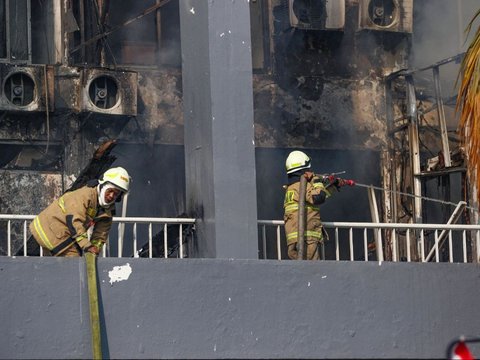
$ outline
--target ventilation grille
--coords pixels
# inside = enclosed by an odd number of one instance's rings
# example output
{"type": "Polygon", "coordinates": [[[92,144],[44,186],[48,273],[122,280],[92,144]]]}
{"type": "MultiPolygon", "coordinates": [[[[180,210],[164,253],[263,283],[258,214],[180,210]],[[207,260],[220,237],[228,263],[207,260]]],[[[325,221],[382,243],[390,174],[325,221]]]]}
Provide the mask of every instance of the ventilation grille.
{"type": "MultiPolygon", "coordinates": [[[[44,66],[36,66],[30,65],[20,66],[8,64],[0,64],[0,79],[1,83],[0,106],[0,110],[17,111],[46,111],[46,107],[45,80],[52,81],[53,85],[53,73],[44,66]]],[[[50,102],[49,111],[53,111],[53,93],[49,93],[50,102]]]]}
{"type": "Polygon", "coordinates": [[[411,33],[413,29],[413,0],[360,0],[359,5],[359,28],[371,30],[399,32],[411,33]]]}
{"type": "Polygon", "coordinates": [[[124,115],[135,116],[137,113],[137,89],[138,73],[129,71],[113,71],[102,69],[83,69],[83,78],[81,111],[85,111],[99,113],[115,115],[124,115]]]}

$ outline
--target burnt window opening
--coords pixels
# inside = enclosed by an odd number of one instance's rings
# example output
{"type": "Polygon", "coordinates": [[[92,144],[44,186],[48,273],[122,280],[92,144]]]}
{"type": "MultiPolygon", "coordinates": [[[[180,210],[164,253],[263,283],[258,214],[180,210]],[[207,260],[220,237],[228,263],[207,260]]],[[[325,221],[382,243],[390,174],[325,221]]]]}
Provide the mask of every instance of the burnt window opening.
{"type": "MultiPolygon", "coordinates": [[[[70,34],[70,63],[80,65],[88,64],[92,65],[111,66],[152,67],[165,66],[181,68],[180,24],[179,5],[178,0],[171,0],[156,10],[145,15],[138,16],[158,4],[156,0],[141,1],[127,0],[122,1],[122,6],[115,6],[113,1],[108,8],[99,9],[95,7],[95,2],[85,1],[73,1],[71,11],[79,29],[70,34]],[[102,40],[89,43],[89,40],[103,33],[110,33],[102,40]]],[[[259,71],[269,69],[269,33],[268,8],[264,1],[250,1],[252,55],[253,69],[259,71]]]]}
{"type": "Polygon", "coordinates": [[[50,144],[47,149],[47,145],[30,145],[8,144],[0,144],[0,168],[6,170],[46,171],[57,172],[62,170],[63,158],[63,147],[57,144],[50,144]]]}
{"type": "Polygon", "coordinates": [[[57,57],[59,55],[60,51],[55,44],[55,14],[60,10],[55,8],[56,4],[54,1],[38,0],[30,0],[32,17],[30,16],[32,64],[54,64],[60,61],[57,57]]]}
{"type": "Polygon", "coordinates": [[[251,43],[252,63],[253,73],[261,73],[266,72],[271,69],[270,58],[270,54],[268,50],[270,46],[270,41],[269,20],[268,7],[265,1],[254,0],[249,2],[250,10],[251,43]]]}
{"type": "Polygon", "coordinates": [[[30,14],[31,10],[30,5],[30,0],[0,0],[0,61],[4,62],[27,63],[31,63],[31,47],[30,14]]]}
{"type": "Polygon", "coordinates": [[[325,22],[326,15],[326,11],[325,4],[318,3],[321,6],[317,6],[317,1],[307,0],[295,0],[292,6],[292,10],[298,21],[305,24],[320,23],[325,22]]]}
{"type": "Polygon", "coordinates": [[[6,0],[0,0],[0,59],[2,59],[7,58],[7,54],[6,31],[6,0]]]}
{"type": "Polygon", "coordinates": [[[149,11],[159,3],[154,0],[143,1],[129,0],[123,0],[121,6],[115,6],[116,2],[104,2],[104,8],[95,7],[97,2],[87,1],[78,1],[72,2],[72,12],[80,30],[71,33],[70,58],[70,63],[83,65],[87,63],[95,66],[118,66],[149,67],[166,66],[181,67],[180,29],[179,6],[178,0],[171,0],[155,10],[149,11]],[[109,34],[105,37],[93,42],[88,40],[105,33],[109,34]]]}

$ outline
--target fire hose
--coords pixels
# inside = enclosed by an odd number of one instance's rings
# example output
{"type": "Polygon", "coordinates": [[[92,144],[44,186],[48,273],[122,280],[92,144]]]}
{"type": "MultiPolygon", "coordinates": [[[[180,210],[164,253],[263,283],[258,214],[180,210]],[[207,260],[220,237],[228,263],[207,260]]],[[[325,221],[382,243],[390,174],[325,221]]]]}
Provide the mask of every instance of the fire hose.
{"type": "MultiPolygon", "coordinates": [[[[415,198],[419,198],[426,201],[436,202],[445,205],[457,206],[459,204],[451,202],[423,196],[394,190],[390,190],[385,188],[372,185],[364,184],[360,183],[355,180],[343,180],[347,182],[343,185],[364,187],[365,188],[371,188],[377,190],[409,197],[415,198]]],[[[335,179],[336,174],[337,175],[346,173],[346,171],[342,171],[339,172],[324,174],[319,175],[325,178],[329,178],[330,180],[335,179]]],[[[464,208],[478,212],[477,208],[471,206],[467,206],[464,208]]]]}
{"type": "Polygon", "coordinates": [[[101,341],[100,322],[99,309],[98,292],[97,281],[96,260],[97,256],[94,254],[86,251],[85,255],[87,270],[87,277],[89,300],[90,318],[90,322],[92,343],[92,347],[93,359],[102,359],[101,341]]]}
{"type": "MultiPolygon", "coordinates": [[[[433,198],[417,195],[412,194],[388,189],[376,186],[364,184],[356,182],[355,181],[355,186],[363,187],[368,188],[373,188],[373,189],[387,192],[396,194],[415,198],[419,198],[423,200],[435,202],[440,203],[446,205],[457,206],[458,204],[459,203],[448,202],[450,201],[445,201],[433,198]]],[[[466,206],[466,208],[474,211],[478,212],[478,209],[474,207],[470,206],[466,206]]]]}

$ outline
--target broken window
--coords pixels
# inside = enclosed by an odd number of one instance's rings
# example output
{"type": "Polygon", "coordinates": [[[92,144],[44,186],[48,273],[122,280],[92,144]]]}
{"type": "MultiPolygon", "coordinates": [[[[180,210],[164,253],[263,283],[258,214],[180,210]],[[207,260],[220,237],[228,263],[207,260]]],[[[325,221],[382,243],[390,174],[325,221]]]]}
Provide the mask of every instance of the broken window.
{"type": "Polygon", "coordinates": [[[4,61],[13,62],[21,62],[23,63],[31,61],[31,57],[30,4],[30,0],[0,0],[0,59],[4,61]]]}
{"type": "Polygon", "coordinates": [[[71,61],[75,64],[89,63],[103,66],[112,65],[155,66],[163,65],[172,66],[181,66],[180,27],[178,1],[154,0],[144,1],[126,0],[121,2],[121,7],[118,2],[102,1],[73,1],[71,10],[80,30],[72,32],[70,49],[71,61]]]}

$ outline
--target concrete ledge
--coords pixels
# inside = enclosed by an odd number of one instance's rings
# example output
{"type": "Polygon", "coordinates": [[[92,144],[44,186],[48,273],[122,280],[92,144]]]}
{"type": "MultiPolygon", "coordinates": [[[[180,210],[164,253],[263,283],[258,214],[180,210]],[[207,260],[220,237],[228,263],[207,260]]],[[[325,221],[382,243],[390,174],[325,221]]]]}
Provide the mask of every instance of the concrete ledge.
{"type": "MultiPolygon", "coordinates": [[[[102,349],[106,358],[445,358],[447,343],[461,335],[479,335],[480,318],[476,317],[480,295],[480,269],[474,264],[436,264],[357,262],[310,262],[259,260],[98,258],[98,266],[103,344],[102,349]]],[[[91,358],[88,298],[84,259],[41,258],[4,258],[0,259],[0,350],[0,358],[91,358]]]]}

